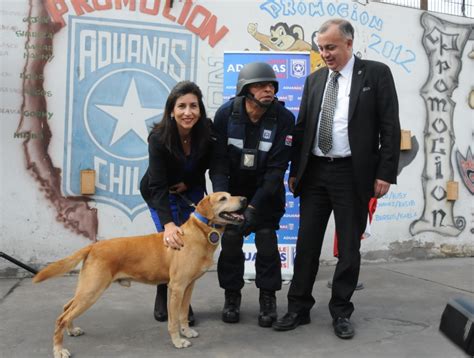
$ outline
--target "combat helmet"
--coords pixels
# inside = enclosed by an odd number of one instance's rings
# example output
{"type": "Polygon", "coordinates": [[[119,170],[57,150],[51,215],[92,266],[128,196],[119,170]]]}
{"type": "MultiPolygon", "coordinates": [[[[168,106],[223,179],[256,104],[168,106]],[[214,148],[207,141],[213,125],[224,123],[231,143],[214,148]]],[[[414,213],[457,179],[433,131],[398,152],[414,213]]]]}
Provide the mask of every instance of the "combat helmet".
{"type": "Polygon", "coordinates": [[[236,89],[236,96],[245,96],[246,94],[247,86],[254,83],[263,82],[273,82],[275,89],[275,95],[278,91],[278,82],[275,73],[273,69],[269,64],[262,62],[251,62],[253,63],[246,64],[241,70],[239,74],[236,89]]]}

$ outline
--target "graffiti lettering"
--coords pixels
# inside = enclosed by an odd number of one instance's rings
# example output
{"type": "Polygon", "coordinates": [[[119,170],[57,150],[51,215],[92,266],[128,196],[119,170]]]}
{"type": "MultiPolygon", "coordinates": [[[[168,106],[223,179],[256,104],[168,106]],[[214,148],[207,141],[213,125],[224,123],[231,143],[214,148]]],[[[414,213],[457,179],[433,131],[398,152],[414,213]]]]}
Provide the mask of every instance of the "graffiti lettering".
{"type": "Polygon", "coordinates": [[[425,202],[421,217],[410,224],[410,231],[412,235],[427,231],[433,231],[446,236],[457,236],[464,230],[466,221],[463,217],[455,217],[453,207],[455,202],[446,200],[446,182],[453,180],[454,175],[452,166],[450,162],[452,148],[454,144],[453,127],[453,121],[454,103],[451,96],[458,84],[458,80],[461,64],[460,58],[471,31],[470,25],[462,25],[446,22],[425,12],[421,17],[421,22],[425,29],[422,42],[429,60],[430,68],[427,81],[420,93],[424,100],[427,113],[426,125],[424,134],[425,148],[432,148],[426,155],[422,178],[425,202]]]}
{"type": "Polygon", "coordinates": [[[51,119],[53,115],[53,113],[48,111],[42,111],[38,110],[30,111],[26,110],[22,112],[25,117],[34,117],[51,119]]]}
{"type": "MultiPolygon", "coordinates": [[[[222,26],[217,30],[217,17],[206,8],[204,6],[195,4],[192,0],[186,0],[178,15],[172,15],[171,0],[165,0],[163,8],[163,17],[167,19],[185,26],[188,30],[199,36],[203,40],[208,39],[209,46],[213,47],[227,34],[229,30],[226,26],[222,26]]],[[[82,16],[85,12],[90,13],[97,11],[112,10],[110,9],[122,10],[122,5],[130,11],[136,11],[138,2],[138,11],[145,14],[153,16],[157,16],[160,10],[161,0],[148,1],[150,0],[113,0],[104,1],[102,4],[95,0],[90,4],[84,0],[71,0],[72,7],[77,16],[82,16]]],[[[45,4],[53,22],[60,23],[62,27],[66,25],[64,17],[70,10],[65,0],[46,0],[45,4]]]]}
{"type": "Polygon", "coordinates": [[[431,105],[430,110],[440,112],[440,107],[442,104],[441,112],[446,112],[446,109],[447,101],[444,99],[429,97],[428,96],[427,101],[431,103],[431,105]]]}
{"type": "Polygon", "coordinates": [[[20,73],[20,78],[32,80],[44,80],[44,76],[43,74],[29,73],[20,73]]]}
{"type": "Polygon", "coordinates": [[[408,68],[409,64],[414,63],[416,59],[416,55],[412,50],[406,49],[401,45],[396,46],[393,42],[389,41],[385,41],[377,34],[373,33],[371,36],[371,41],[369,44],[368,48],[372,50],[378,54],[380,54],[394,63],[402,67],[405,71],[409,73],[411,72],[411,68],[408,68]]]}
{"type": "Polygon", "coordinates": [[[327,4],[321,0],[266,0],[260,5],[260,9],[276,19],[282,16],[303,16],[307,15],[311,17],[336,16],[349,19],[354,22],[359,22],[364,26],[381,31],[383,27],[383,20],[376,16],[368,14],[366,11],[359,12],[357,3],[353,5],[352,12],[347,3],[334,4],[333,2],[327,2],[327,4]]]}
{"type": "Polygon", "coordinates": [[[458,38],[458,34],[452,34],[444,33],[436,27],[426,36],[426,40],[430,42],[434,45],[439,44],[439,51],[441,56],[443,55],[443,51],[459,51],[457,44],[458,38]]]}
{"type": "Polygon", "coordinates": [[[79,64],[79,80],[83,80],[87,74],[98,70],[111,64],[126,63],[132,63],[149,65],[169,74],[175,81],[180,81],[186,79],[186,65],[184,60],[178,55],[187,51],[187,42],[181,39],[175,39],[168,37],[162,37],[104,31],[85,30],[80,32],[80,38],[79,51],[80,55],[79,64]]]}
{"type": "Polygon", "coordinates": [[[441,79],[435,82],[437,83],[434,84],[434,88],[439,92],[441,93],[447,91],[448,89],[448,87],[443,79],[441,79]]]}
{"type": "Polygon", "coordinates": [[[441,60],[437,61],[436,65],[438,68],[438,74],[442,74],[443,72],[444,71],[449,69],[450,67],[447,61],[439,61],[441,60]]]}
{"type": "Polygon", "coordinates": [[[13,138],[28,139],[26,140],[33,139],[44,139],[44,134],[41,132],[36,133],[34,132],[16,132],[13,134],[13,138]]]}
{"type": "Polygon", "coordinates": [[[442,137],[438,138],[432,139],[432,145],[430,154],[431,153],[436,153],[444,155],[446,154],[446,152],[444,148],[438,148],[437,145],[438,142],[442,144],[444,144],[444,137],[442,137]]]}
{"type": "Polygon", "coordinates": [[[443,179],[442,168],[442,164],[440,155],[435,157],[436,175],[436,179],[443,179]]]}
{"type": "Polygon", "coordinates": [[[6,108],[1,108],[0,106],[0,113],[3,114],[19,114],[22,112],[18,109],[6,108]]]}
{"type": "Polygon", "coordinates": [[[139,186],[140,178],[144,175],[140,171],[140,167],[135,167],[120,165],[116,167],[114,163],[105,160],[94,155],[94,168],[96,172],[96,187],[103,190],[107,190],[114,193],[118,193],[120,195],[140,195],[139,186]]]}
{"type": "Polygon", "coordinates": [[[447,131],[448,127],[445,121],[441,118],[436,118],[433,123],[432,126],[433,129],[438,133],[442,133],[447,131]]]}
{"type": "Polygon", "coordinates": [[[23,22],[34,23],[41,23],[46,24],[49,22],[49,18],[45,16],[34,16],[30,17],[27,17],[23,18],[23,22]]]}
{"type": "Polygon", "coordinates": [[[447,194],[446,190],[441,186],[437,185],[438,186],[435,186],[431,192],[431,197],[437,200],[437,201],[441,201],[445,199],[447,194]]]}
{"type": "Polygon", "coordinates": [[[52,96],[52,92],[51,91],[47,91],[43,89],[35,88],[28,88],[24,90],[25,93],[32,96],[45,96],[50,97],[52,96]]]}
{"type": "Polygon", "coordinates": [[[432,213],[433,219],[433,223],[434,227],[440,226],[438,227],[444,226],[443,221],[446,216],[446,212],[445,212],[441,209],[439,210],[433,210],[432,213]],[[440,216],[441,217],[438,224],[438,216],[440,216]]]}
{"type": "Polygon", "coordinates": [[[222,95],[223,73],[223,62],[222,58],[209,58],[208,61],[209,68],[208,79],[207,102],[207,106],[209,113],[214,112],[221,105],[222,101],[222,95]]]}

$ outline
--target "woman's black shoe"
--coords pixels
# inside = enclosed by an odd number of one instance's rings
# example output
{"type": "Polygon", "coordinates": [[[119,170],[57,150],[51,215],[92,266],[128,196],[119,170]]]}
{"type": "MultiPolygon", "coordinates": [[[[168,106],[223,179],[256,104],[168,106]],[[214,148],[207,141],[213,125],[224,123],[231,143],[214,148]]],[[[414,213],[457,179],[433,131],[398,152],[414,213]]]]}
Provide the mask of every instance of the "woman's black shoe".
{"type": "Polygon", "coordinates": [[[195,326],[195,319],[193,310],[191,305],[190,304],[188,314],[188,318],[189,326],[191,327],[195,326]]]}
{"type": "Polygon", "coordinates": [[[167,306],[167,285],[165,284],[161,284],[157,286],[157,291],[155,301],[154,312],[154,316],[156,320],[162,322],[167,321],[168,317],[167,306]]]}
{"type": "MultiPolygon", "coordinates": [[[[157,286],[157,292],[155,300],[154,313],[154,318],[160,322],[164,322],[168,320],[167,301],[167,284],[162,284],[157,286]]],[[[195,326],[195,320],[194,313],[190,304],[188,315],[189,326],[195,326]]]]}

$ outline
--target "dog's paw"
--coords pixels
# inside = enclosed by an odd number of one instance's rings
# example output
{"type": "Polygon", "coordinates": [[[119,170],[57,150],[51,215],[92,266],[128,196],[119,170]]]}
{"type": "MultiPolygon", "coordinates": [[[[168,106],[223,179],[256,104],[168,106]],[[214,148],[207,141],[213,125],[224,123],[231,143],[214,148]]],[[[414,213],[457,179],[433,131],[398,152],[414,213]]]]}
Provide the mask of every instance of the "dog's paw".
{"type": "Polygon", "coordinates": [[[71,330],[67,330],[67,334],[70,336],[75,337],[83,335],[85,332],[79,327],[75,327],[71,330]]]}
{"type": "Polygon", "coordinates": [[[188,338],[194,338],[199,336],[199,333],[193,329],[188,327],[184,327],[180,329],[181,334],[185,337],[188,338]]]}
{"type": "Polygon", "coordinates": [[[62,348],[60,349],[54,348],[54,358],[68,358],[72,355],[70,353],[67,349],[62,348]]]}
{"type": "Polygon", "coordinates": [[[173,343],[176,348],[186,348],[191,346],[191,342],[185,339],[181,338],[178,339],[174,340],[173,339],[173,343]]]}

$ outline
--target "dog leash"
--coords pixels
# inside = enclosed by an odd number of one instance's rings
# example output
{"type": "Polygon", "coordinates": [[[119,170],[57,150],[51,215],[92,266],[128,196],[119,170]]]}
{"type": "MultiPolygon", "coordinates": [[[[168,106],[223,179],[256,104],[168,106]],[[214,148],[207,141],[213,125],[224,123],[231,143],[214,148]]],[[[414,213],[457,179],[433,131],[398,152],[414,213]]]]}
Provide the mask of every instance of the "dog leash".
{"type": "Polygon", "coordinates": [[[195,208],[196,208],[196,205],[188,198],[184,195],[180,193],[176,192],[170,191],[170,193],[178,196],[189,206],[195,208]]]}

